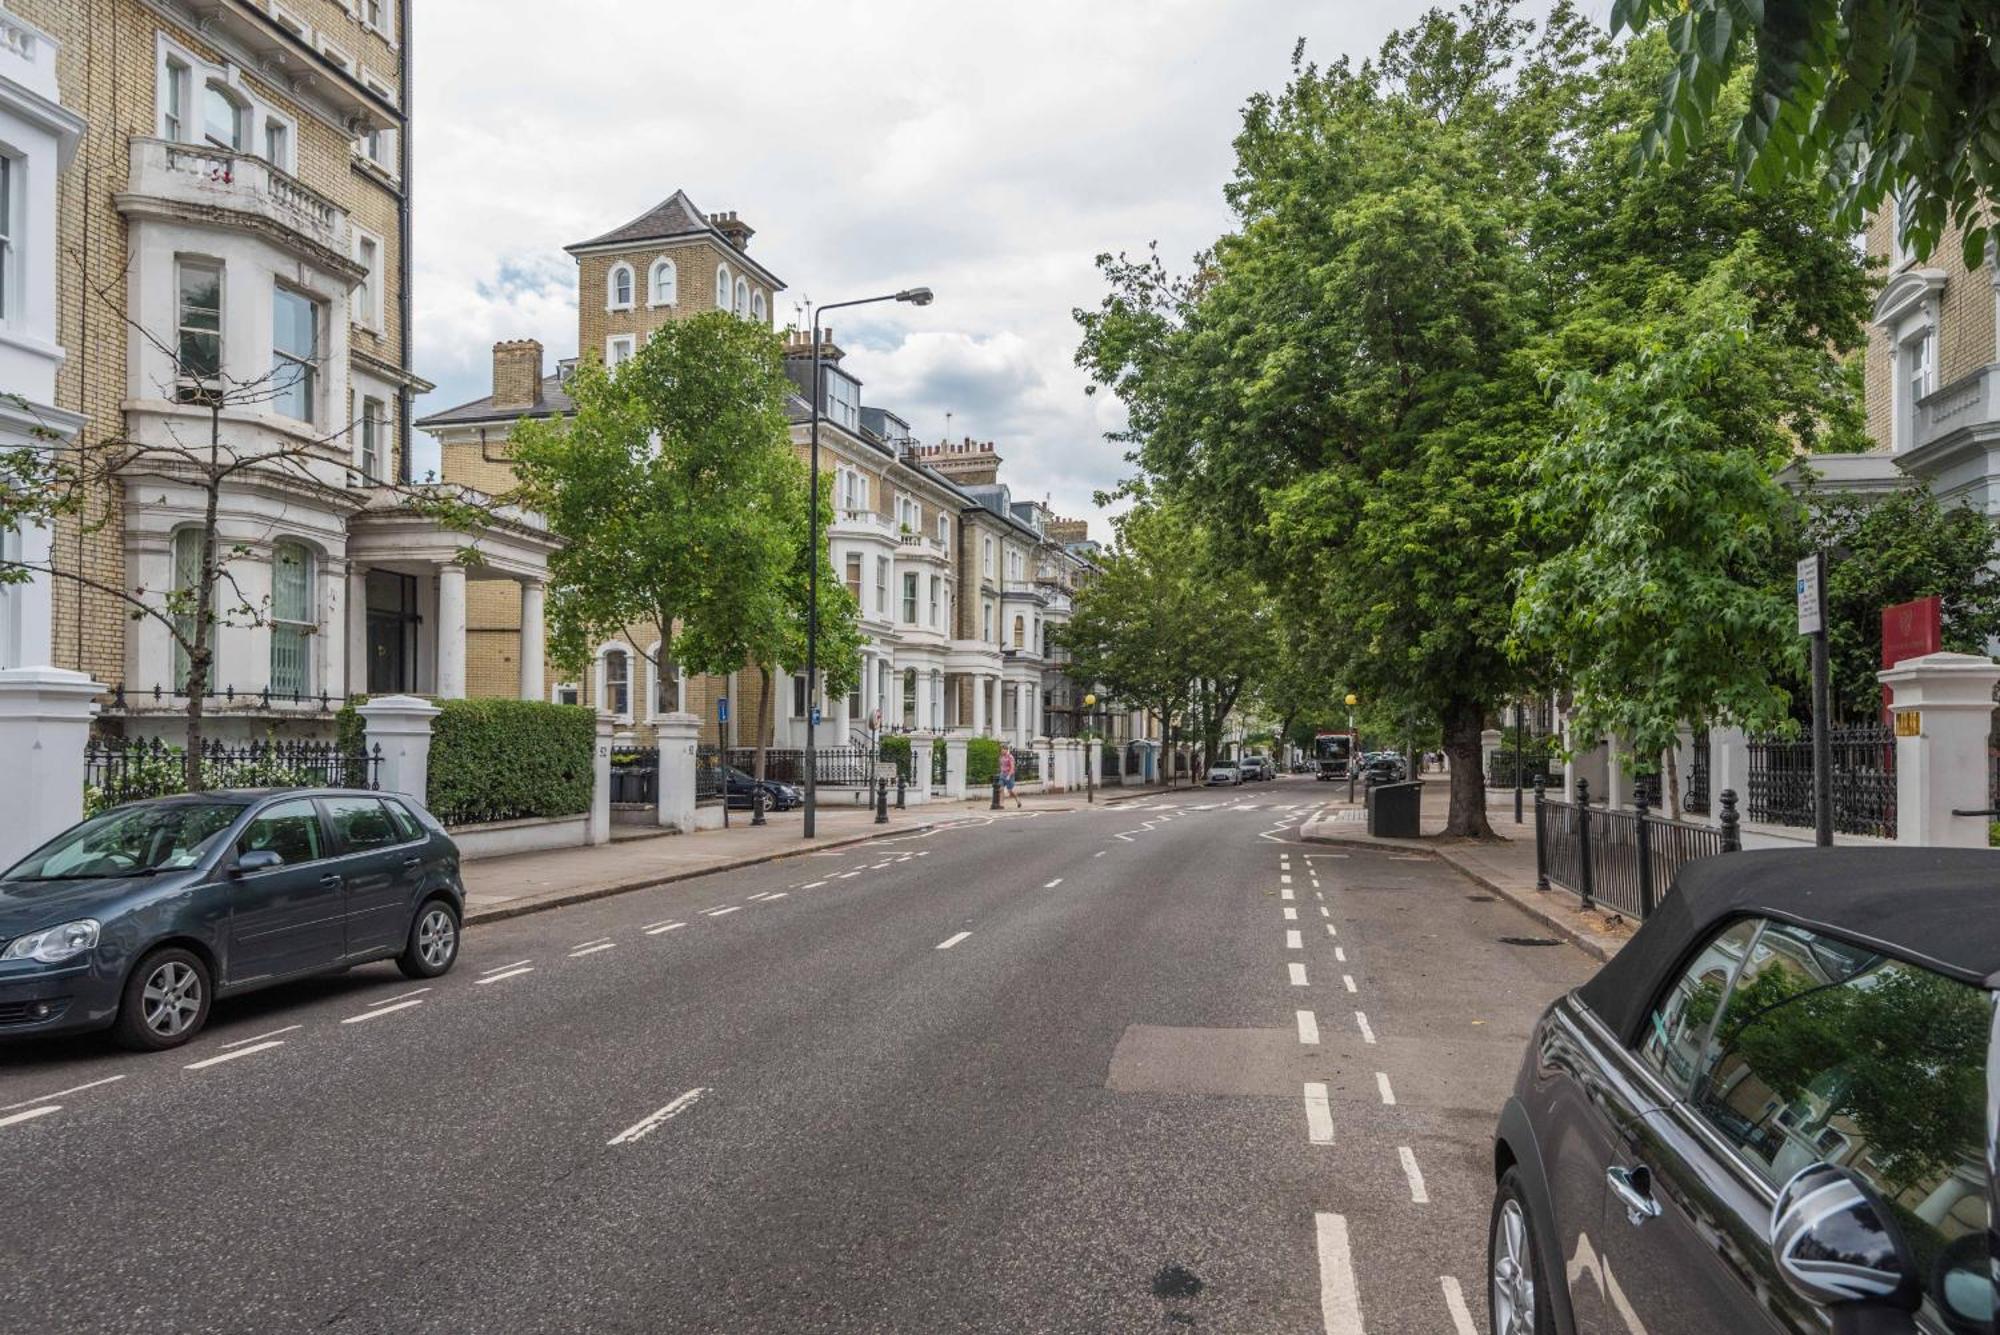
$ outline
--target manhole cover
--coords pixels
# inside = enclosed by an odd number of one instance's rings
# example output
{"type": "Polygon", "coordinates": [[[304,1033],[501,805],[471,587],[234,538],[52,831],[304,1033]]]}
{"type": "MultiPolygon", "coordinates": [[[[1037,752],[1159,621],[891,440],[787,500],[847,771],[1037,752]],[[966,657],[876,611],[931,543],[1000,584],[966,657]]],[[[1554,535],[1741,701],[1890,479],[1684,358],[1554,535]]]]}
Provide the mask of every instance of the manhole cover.
{"type": "Polygon", "coordinates": [[[1560,939],[1535,937],[1514,937],[1510,936],[1499,938],[1501,943],[1517,946],[1528,947],[1552,947],[1562,944],[1560,939]]]}
{"type": "Polygon", "coordinates": [[[1469,902],[1494,902],[1495,897],[1488,895],[1471,895],[1466,897],[1469,902]]]}

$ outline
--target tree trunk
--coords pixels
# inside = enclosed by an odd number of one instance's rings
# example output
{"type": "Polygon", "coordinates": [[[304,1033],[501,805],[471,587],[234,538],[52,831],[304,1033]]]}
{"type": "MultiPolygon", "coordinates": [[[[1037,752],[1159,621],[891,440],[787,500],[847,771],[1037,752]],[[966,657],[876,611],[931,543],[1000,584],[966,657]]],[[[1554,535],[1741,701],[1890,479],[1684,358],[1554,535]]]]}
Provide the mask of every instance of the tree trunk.
{"type": "Polygon", "coordinates": [[[203,544],[202,559],[197,579],[195,609],[189,655],[189,672],[185,687],[188,694],[184,779],[189,792],[206,790],[202,766],[204,697],[208,689],[213,654],[210,627],[215,585],[219,576],[216,542],[220,485],[220,406],[211,404],[211,431],[209,473],[207,478],[202,535],[203,544]]]}
{"type": "Polygon", "coordinates": [[[1457,698],[1448,702],[1442,714],[1444,745],[1450,760],[1450,798],[1445,835],[1479,838],[1493,838],[1485,811],[1485,777],[1481,767],[1481,733],[1485,712],[1476,701],[1457,698]]]}

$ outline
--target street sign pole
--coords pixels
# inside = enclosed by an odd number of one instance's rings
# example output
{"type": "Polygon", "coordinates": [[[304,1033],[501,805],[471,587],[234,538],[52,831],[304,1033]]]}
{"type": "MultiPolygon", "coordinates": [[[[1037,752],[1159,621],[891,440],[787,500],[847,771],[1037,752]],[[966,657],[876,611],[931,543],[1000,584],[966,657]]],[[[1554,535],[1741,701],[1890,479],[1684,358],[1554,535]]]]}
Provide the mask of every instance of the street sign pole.
{"type": "Polygon", "coordinates": [[[1830,847],[1833,841],[1829,647],[1825,613],[1826,558],[1823,550],[1799,562],[1797,576],[1799,632],[1811,636],[1812,743],[1815,845],[1830,847]]]}
{"type": "Polygon", "coordinates": [[[729,775],[726,726],[729,719],[729,702],[727,696],[720,696],[717,700],[718,738],[718,756],[724,763],[721,767],[723,826],[725,830],[730,828],[728,779],[729,775]]]}

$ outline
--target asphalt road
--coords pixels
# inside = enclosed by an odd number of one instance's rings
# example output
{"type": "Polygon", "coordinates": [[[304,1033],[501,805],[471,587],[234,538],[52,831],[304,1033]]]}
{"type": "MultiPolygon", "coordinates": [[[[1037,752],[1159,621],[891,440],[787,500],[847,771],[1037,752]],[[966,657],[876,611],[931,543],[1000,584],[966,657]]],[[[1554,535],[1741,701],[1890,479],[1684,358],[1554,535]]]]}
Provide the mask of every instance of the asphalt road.
{"type": "Polygon", "coordinates": [[[1001,816],[473,928],[456,971],[425,990],[382,965],[219,1005],[204,1036],[179,1052],[135,1057],[89,1041],[0,1050],[1,1330],[452,1332],[615,1331],[1481,1332],[1491,1129],[1535,1014],[1592,967],[1568,946],[1534,945],[1535,924],[1429,860],[1298,843],[1294,831],[1319,797],[1310,780],[1283,781],[1120,806],[1001,816]]]}

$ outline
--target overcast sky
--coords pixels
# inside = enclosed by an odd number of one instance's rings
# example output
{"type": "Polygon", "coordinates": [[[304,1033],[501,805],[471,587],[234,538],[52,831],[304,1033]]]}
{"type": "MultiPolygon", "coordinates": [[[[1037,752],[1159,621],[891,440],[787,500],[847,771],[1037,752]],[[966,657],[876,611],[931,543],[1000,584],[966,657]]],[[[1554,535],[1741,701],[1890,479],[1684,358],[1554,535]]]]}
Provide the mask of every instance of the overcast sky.
{"type": "MultiPolygon", "coordinates": [[[[1114,402],[1085,396],[1071,311],[1103,296],[1093,256],[1159,243],[1176,267],[1231,224],[1222,196],[1242,102],[1254,91],[1282,88],[1295,39],[1305,37],[1311,59],[1366,53],[1427,6],[1412,0],[1014,0],[1006,4],[889,0],[697,4],[682,0],[428,0],[415,6],[415,368],[439,386],[417,409],[432,412],[489,392],[491,343],[502,338],[538,337],[551,359],[576,353],[575,263],[560,248],[623,223],[681,188],[706,212],[734,209],[757,231],[751,253],[790,285],[773,312],[780,327],[798,320],[797,307],[930,284],[938,300],[927,309],[890,305],[830,317],[867,402],[896,410],[925,441],[972,436],[996,441],[1017,499],[1048,494],[1061,512],[1093,519],[1093,536],[1110,536],[1089,497],[1124,475],[1119,449],[1102,438],[1120,420],[1114,402]]],[[[434,457],[426,439],[417,458],[419,477],[434,457]]]]}

